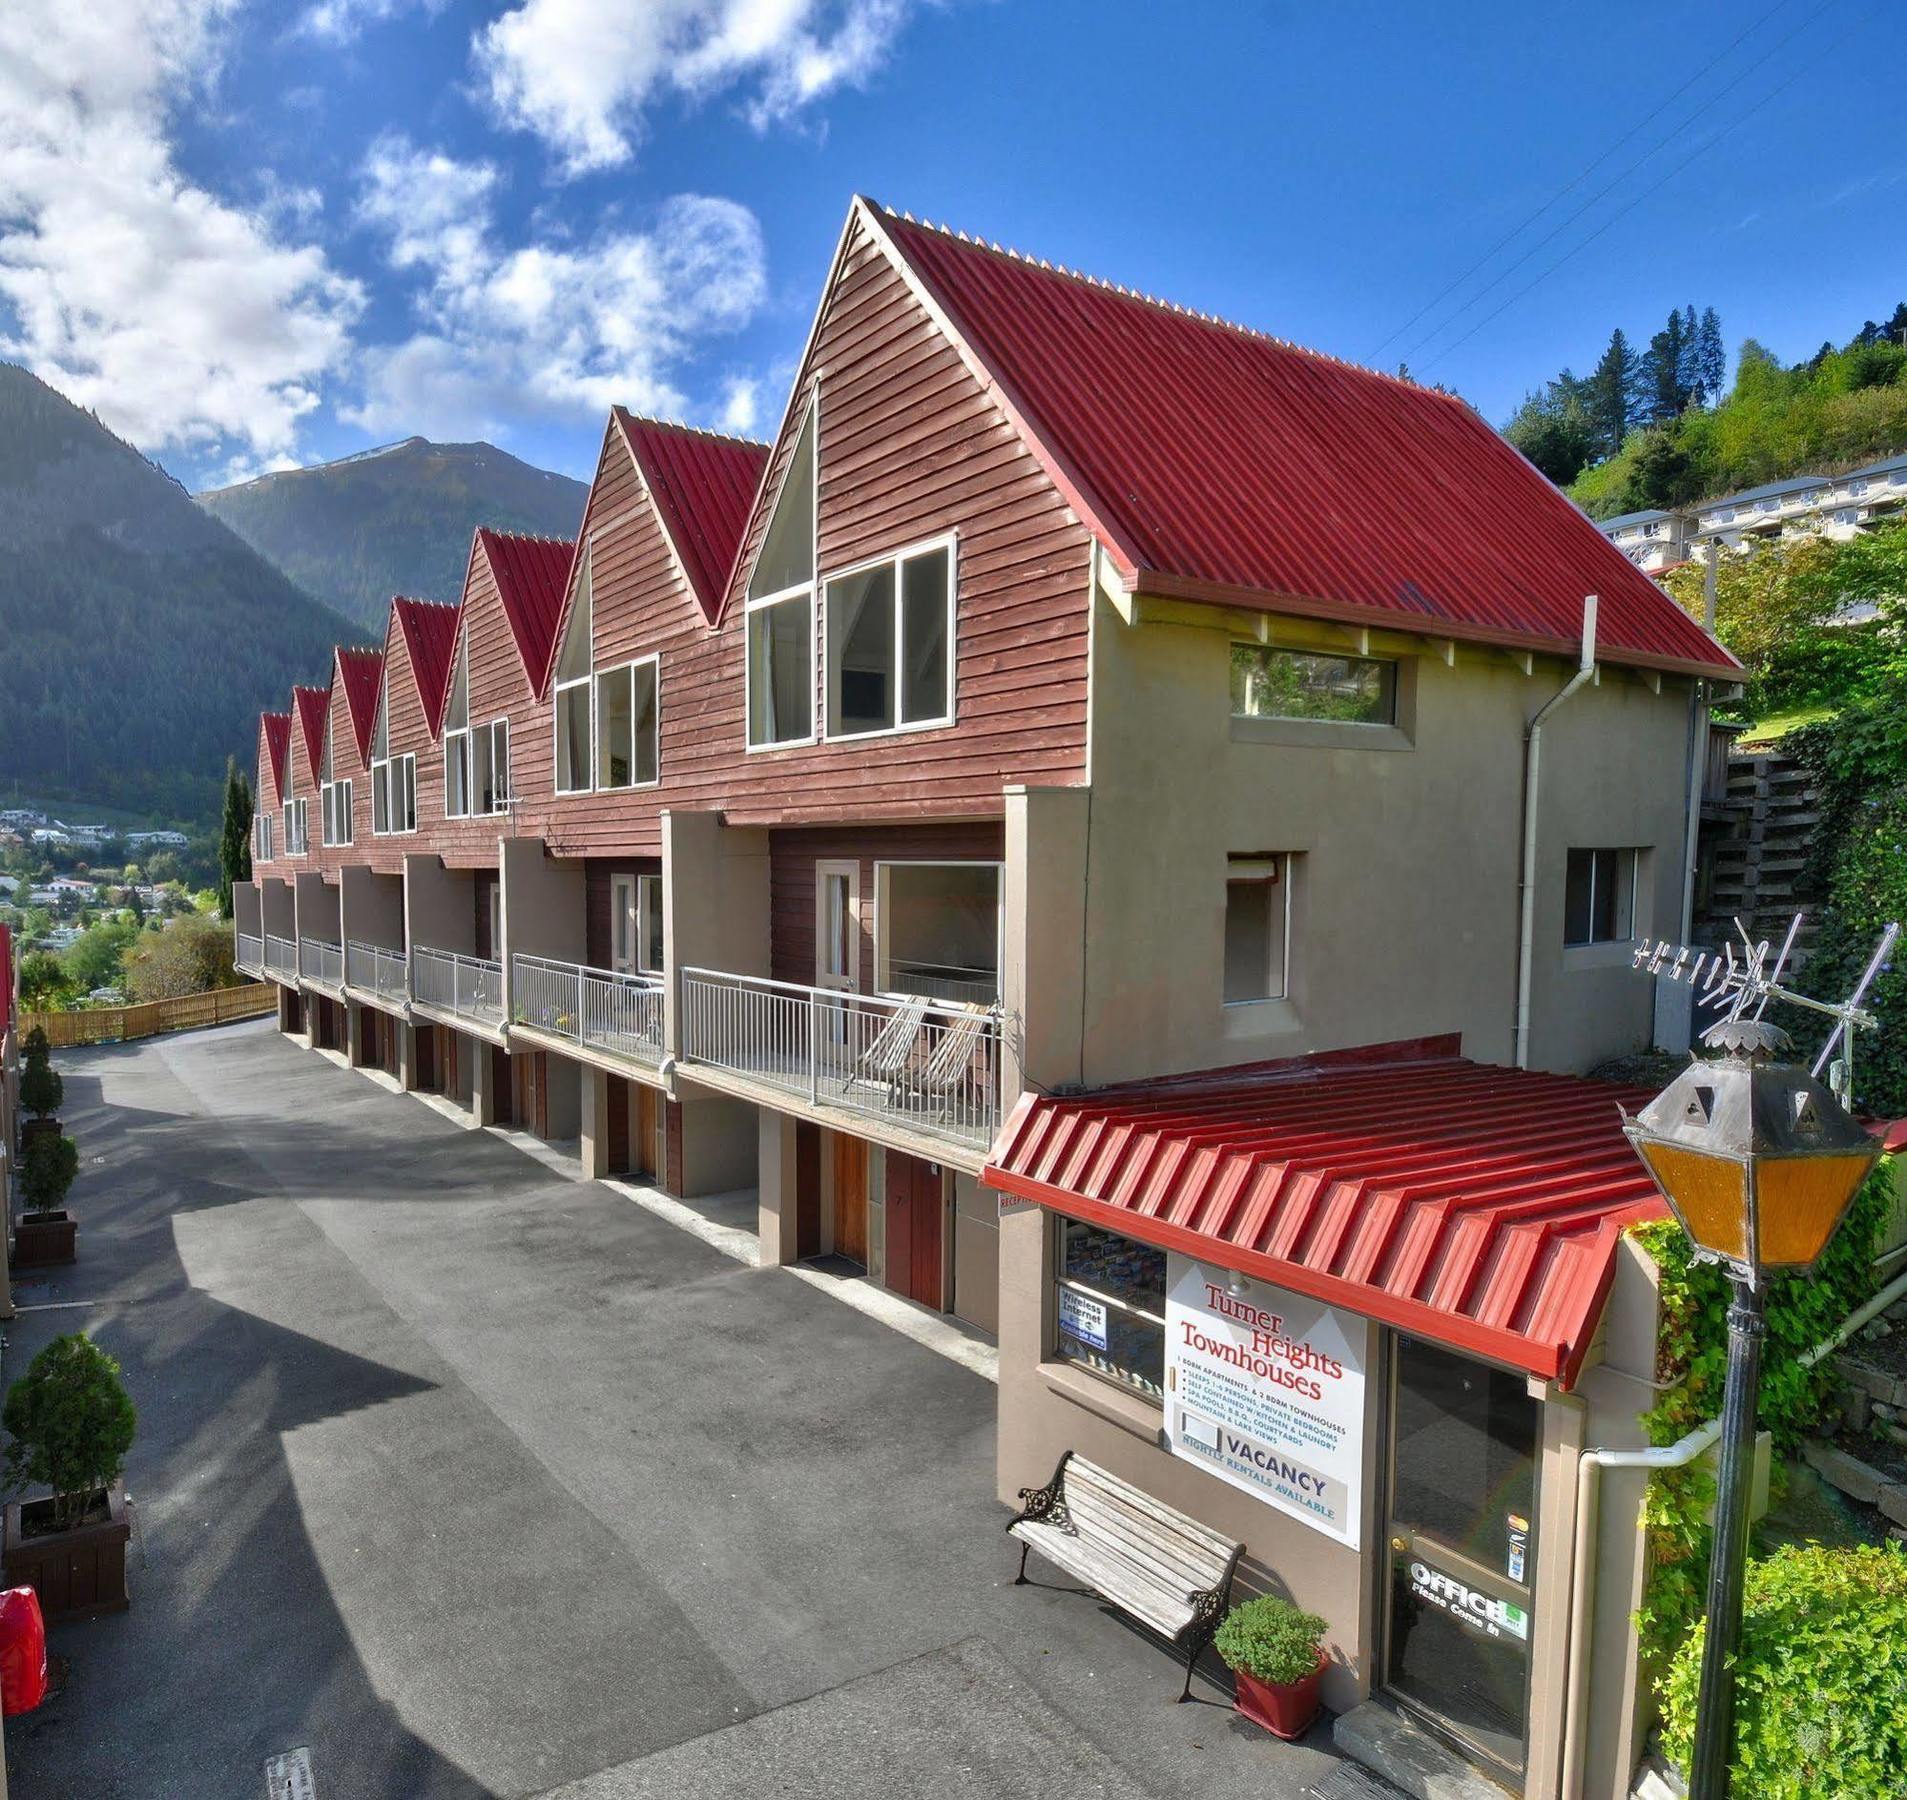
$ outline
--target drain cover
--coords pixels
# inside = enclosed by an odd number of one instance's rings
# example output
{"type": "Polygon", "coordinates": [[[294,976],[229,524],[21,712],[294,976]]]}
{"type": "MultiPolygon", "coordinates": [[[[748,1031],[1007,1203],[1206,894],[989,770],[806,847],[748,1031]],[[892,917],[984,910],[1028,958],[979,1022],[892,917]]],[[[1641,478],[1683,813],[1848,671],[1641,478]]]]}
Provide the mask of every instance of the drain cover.
{"type": "Polygon", "coordinates": [[[267,1800],[316,1800],[309,1747],[300,1747],[267,1759],[264,1765],[267,1800]]]}

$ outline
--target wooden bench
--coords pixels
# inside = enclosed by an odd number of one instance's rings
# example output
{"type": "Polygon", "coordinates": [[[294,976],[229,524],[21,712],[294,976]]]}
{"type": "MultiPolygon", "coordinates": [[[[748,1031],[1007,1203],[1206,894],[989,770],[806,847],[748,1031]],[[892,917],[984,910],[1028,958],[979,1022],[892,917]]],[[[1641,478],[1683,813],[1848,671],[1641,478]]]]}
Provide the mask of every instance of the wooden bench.
{"type": "Polygon", "coordinates": [[[1189,1700],[1192,1675],[1198,1656],[1209,1645],[1227,1609],[1230,1589],[1243,1547],[1069,1450],[1063,1454],[1051,1480],[1042,1487],[1020,1489],[1022,1508],[1006,1529],[1023,1544],[1017,1584],[1025,1584],[1027,1553],[1035,1549],[1050,1563],[1088,1584],[1098,1594],[1184,1651],[1187,1671],[1180,1701],[1189,1700]]]}

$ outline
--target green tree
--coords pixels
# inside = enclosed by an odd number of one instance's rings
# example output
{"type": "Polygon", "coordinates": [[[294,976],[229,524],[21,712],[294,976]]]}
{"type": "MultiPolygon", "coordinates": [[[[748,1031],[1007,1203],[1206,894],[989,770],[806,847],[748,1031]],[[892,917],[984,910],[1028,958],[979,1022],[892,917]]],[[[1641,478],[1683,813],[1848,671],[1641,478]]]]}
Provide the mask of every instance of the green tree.
{"type": "Polygon", "coordinates": [[[214,918],[193,912],[173,918],[162,929],[146,931],[124,957],[129,995],[137,1002],[174,998],[236,984],[230,928],[214,918]]]}
{"type": "Polygon", "coordinates": [[[123,980],[122,964],[125,951],[137,939],[139,927],[129,919],[114,916],[90,927],[63,954],[62,960],[69,980],[81,994],[102,986],[117,985],[123,980]]]}
{"type": "Polygon", "coordinates": [[[252,871],[250,845],[254,807],[249,781],[239,770],[235,758],[228,757],[219,850],[219,893],[220,917],[229,920],[234,916],[233,888],[238,884],[250,880],[252,871]]]}
{"type": "Polygon", "coordinates": [[[1597,435],[1582,397],[1585,385],[1566,370],[1542,391],[1530,394],[1503,428],[1503,435],[1552,481],[1565,487],[1596,457],[1597,435]]]}
{"type": "Polygon", "coordinates": [[[74,991],[66,970],[57,956],[44,951],[35,951],[23,956],[20,965],[20,988],[22,1004],[34,1010],[56,1010],[69,1005],[74,991]]]}
{"type": "Polygon", "coordinates": [[[136,1432],[136,1412],[121,1379],[119,1364],[81,1333],[55,1337],[38,1353],[8,1393],[0,1417],[9,1436],[4,1477],[14,1491],[40,1484],[52,1489],[55,1529],[69,1529],[82,1521],[95,1492],[116,1482],[136,1432]]]}
{"type": "Polygon", "coordinates": [[[1636,415],[1639,360],[1622,330],[1618,327],[1587,381],[1583,402],[1600,457],[1611,457],[1620,450],[1636,415]]]}

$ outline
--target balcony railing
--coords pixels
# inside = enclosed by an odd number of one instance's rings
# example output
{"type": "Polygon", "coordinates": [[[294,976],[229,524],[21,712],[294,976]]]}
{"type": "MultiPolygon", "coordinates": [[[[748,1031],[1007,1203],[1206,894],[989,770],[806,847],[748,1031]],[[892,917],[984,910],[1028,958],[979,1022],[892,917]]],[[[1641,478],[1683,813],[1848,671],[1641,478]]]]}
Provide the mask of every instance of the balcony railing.
{"type": "Polygon", "coordinates": [[[581,1046],[652,1065],[660,1061],[663,1051],[664,992],[652,978],[519,954],[513,957],[512,1022],[572,1040],[581,1046]]]}
{"type": "Polygon", "coordinates": [[[262,935],[240,931],[235,934],[235,966],[240,972],[256,976],[262,974],[264,967],[264,941],[262,935]]]}
{"type": "Polygon", "coordinates": [[[299,953],[296,941],[276,934],[266,934],[264,941],[264,967],[268,973],[295,981],[299,972],[299,953]]]}
{"type": "Polygon", "coordinates": [[[331,988],[342,989],[344,977],[343,951],[341,944],[302,936],[298,942],[299,973],[303,979],[331,988]]]}
{"type": "Polygon", "coordinates": [[[1002,1030],[999,1010],[926,999],[887,999],[694,968],[683,971],[684,1058],[743,1076],[811,1103],[880,1118],[925,1133],[982,1145],[991,1143],[998,1125],[1002,1030]]]}
{"type": "Polygon", "coordinates": [[[392,1004],[402,1004],[409,999],[408,959],[406,953],[356,940],[347,941],[345,958],[346,980],[349,986],[360,991],[371,993],[392,1004]]]}
{"type": "Polygon", "coordinates": [[[503,1021],[503,971],[500,963],[419,946],[411,951],[412,1000],[484,1026],[499,1026],[503,1021]]]}

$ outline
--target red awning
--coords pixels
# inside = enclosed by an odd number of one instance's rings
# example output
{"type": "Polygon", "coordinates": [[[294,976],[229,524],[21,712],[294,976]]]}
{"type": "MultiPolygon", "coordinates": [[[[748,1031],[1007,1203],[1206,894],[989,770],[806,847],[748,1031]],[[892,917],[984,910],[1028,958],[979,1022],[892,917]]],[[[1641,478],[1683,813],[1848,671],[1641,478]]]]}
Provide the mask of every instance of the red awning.
{"type": "Polygon", "coordinates": [[[1597,1081],[1469,1063],[1451,1038],[1216,1071],[1065,1096],[1024,1095],[1001,1134],[983,1178],[997,1189],[1155,1245],[1226,1267],[1463,1350],[1571,1384],[1598,1323],[1623,1228],[1667,1211],[1621,1131],[1619,1106],[1638,1108],[1650,1094],[1597,1081]]]}

